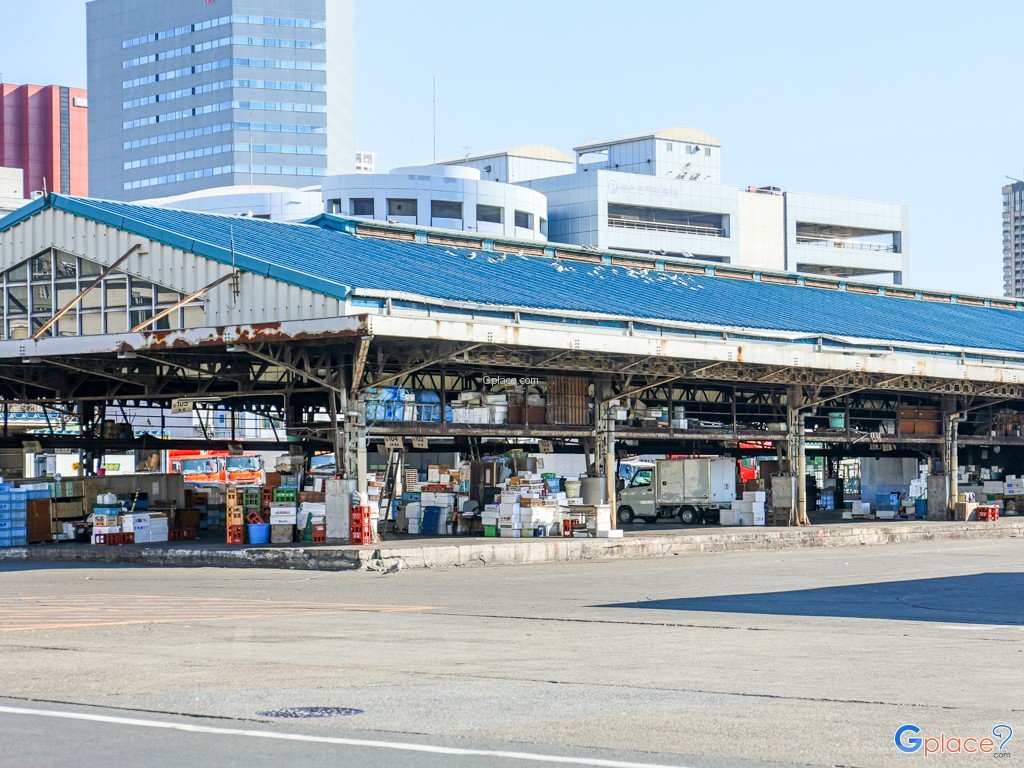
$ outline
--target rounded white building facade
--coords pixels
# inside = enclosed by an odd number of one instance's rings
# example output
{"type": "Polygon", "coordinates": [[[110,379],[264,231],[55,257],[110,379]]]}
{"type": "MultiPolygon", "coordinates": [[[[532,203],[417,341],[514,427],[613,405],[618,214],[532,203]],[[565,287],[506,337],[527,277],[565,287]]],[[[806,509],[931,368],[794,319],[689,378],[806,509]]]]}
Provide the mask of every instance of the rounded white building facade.
{"type": "Polygon", "coordinates": [[[329,213],[351,217],[477,233],[486,236],[543,241],[547,240],[547,198],[541,193],[528,188],[500,182],[481,180],[479,169],[459,166],[414,166],[395,169],[387,174],[352,174],[329,176],[323,180],[322,193],[324,210],[329,213]]]}

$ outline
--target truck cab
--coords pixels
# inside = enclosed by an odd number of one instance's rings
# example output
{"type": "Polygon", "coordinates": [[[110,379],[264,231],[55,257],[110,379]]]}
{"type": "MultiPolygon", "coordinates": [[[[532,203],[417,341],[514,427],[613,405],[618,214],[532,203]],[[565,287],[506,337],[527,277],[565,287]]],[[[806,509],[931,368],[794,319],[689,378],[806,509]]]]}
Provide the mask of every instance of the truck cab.
{"type": "Polygon", "coordinates": [[[736,463],[734,459],[701,457],[659,460],[651,467],[639,468],[633,475],[628,485],[618,496],[617,518],[620,523],[627,524],[638,518],[651,524],[664,517],[678,517],[685,524],[719,522],[719,509],[729,507],[736,497],[736,463]]]}

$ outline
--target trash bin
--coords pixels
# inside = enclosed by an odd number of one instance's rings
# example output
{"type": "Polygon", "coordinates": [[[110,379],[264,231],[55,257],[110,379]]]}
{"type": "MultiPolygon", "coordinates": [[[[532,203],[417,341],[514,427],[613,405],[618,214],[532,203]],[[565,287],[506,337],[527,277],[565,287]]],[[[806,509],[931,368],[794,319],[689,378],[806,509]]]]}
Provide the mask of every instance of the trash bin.
{"type": "Polygon", "coordinates": [[[265,544],[269,543],[270,531],[270,524],[253,524],[248,524],[249,544],[265,544]]]}
{"type": "Polygon", "coordinates": [[[927,519],[927,499],[915,499],[915,517],[918,519],[927,519]]]}

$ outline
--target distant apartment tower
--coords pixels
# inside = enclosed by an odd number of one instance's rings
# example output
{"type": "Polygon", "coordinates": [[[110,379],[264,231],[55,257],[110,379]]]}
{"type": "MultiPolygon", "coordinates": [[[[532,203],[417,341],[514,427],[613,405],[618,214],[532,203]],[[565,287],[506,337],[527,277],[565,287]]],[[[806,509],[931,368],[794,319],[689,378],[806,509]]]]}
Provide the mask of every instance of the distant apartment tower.
{"type": "Polygon", "coordinates": [[[372,152],[357,152],[355,160],[355,173],[367,174],[371,174],[375,173],[376,159],[376,153],[372,152]]]}
{"type": "Polygon", "coordinates": [[[307,186],[329,173],[351,173],[354,169],[354,0],[191,0],[185,3],[162,0],[94,0],[87,5],[88,64],[91,104],[89,123],[90,193],[95,197],[129,200],[181,194],[213,187],[245,185],[307,186]]]}
{"type": "Polygon", "coordinates": [[[23,169],[23,190],[27,193],[42,189],[73,195],[88,195],[88,103],[86,90],[55,85],[47,86],[0,84],[0,166],[23,169]]]}
{"type": "Polygon", "coordinates": [[[1003,200],[1003,273],[1004,295],[1010,297],[1024,297],[1024,182],[1017,181],[1002,188],[1003,200]]]}

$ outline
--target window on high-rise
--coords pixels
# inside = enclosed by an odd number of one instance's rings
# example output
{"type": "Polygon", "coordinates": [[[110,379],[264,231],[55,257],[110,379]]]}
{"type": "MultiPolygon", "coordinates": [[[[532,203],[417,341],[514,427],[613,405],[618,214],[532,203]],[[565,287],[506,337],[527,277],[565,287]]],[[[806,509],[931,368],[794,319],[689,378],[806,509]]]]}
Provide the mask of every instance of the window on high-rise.
{"type": "Polygon", "coordinates": [[[527,212],[516,210],[514,216],[515,227],[529,229],[533,230],[533,215],[527,212]]]}
{"type": "Polygon", "coordinates": [[[478,222],[494,223],[499,224],[503,223],[503,209],[499,206],[478,204],[476,209],[478,222]]]}
{"type": "Polygon", "coordinates": [[[417,199],[407,199],[389,198],[387,202],[388,208],[388,216],[396,216],[413,217],[417,216],[417,199]]]}
{"type": "Polygon", "coordinates": [[[431,218],[455,219],[462,220],[462,203],[458,201],[451,201],[431,200],[431,218]]]}
{"type": "Polygon", "coordinates": [[[350,198],[350,209],[351,215],[360,216],[373,216],[375,209],[373,198],[350,198]]]}

